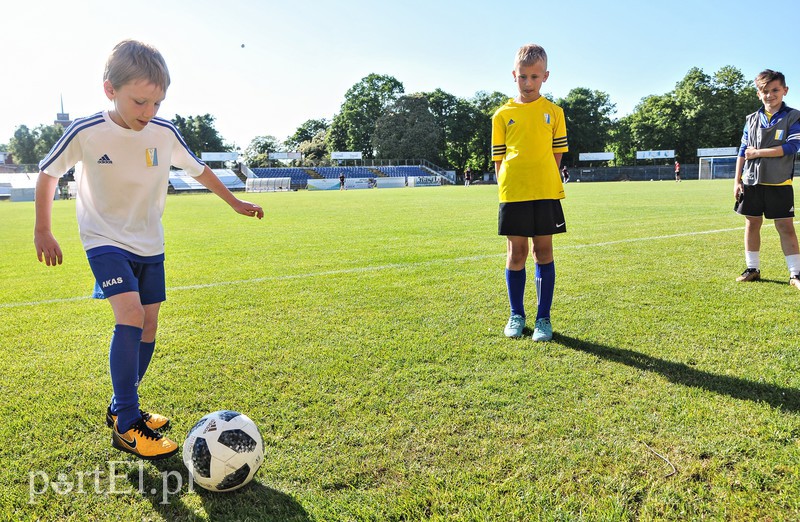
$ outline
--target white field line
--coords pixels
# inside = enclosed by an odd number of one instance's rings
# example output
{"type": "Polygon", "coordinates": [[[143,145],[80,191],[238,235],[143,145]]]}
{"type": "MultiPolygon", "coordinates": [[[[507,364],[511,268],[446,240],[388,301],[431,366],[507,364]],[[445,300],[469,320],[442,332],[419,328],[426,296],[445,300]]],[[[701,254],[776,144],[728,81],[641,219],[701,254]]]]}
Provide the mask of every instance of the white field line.
{"type": "MultiPolygon", "coordinates": [[[[411,263],[394,263],[381,265],[289,275],[281,275],[229,281],[220,281],[202,284],[178,286],[168,288],[168,292],[204,289],[226,286],[259,283],[269,281],[279,281],[320,277],[325,277],[334,275],[353,274],[427,266],[446,263],[466,262],[505,256],[505,253],[462,257],[450,259],[441,259],[411,263]]],[[[575,250],[589,248],[603,247],[618,244],[657,241],[667,239],[741,231],[743,227],[674,234],[639,238],[634,238],[589,244],[561,246],[558,250],[575,250]]],[[[74,302],[91,299],[89,296],[74,297],[26,302],[4,303],[0,304],[0,309],[38,306],[52,304],[74,302]]],[[[765,227],[772,224],[765,223],[765,227]]]]}

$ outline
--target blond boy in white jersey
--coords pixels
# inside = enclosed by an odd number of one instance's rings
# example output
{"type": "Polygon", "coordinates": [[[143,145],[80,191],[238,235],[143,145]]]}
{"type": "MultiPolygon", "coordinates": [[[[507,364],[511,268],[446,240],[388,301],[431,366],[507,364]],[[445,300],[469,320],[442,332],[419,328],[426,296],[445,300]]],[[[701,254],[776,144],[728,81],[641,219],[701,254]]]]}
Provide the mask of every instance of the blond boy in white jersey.
{"type": "Polygon", "coordinates": [[[184,169],[240,214],[261,219],[265,213],[260,206],[237,199],[210,169],[194,156],[177,130],[169,121],[156,117],[170,82],[169,73],[164,59],[154,47],[127,39],[115,46],[106,64],[103,87],[106,95],[113,105],[112,110],[74,121],[40,164],[35,196],[36,218],[34,242],[38,259],[48,266],[60,265],[63,259],[61,248],[51,231],[52,201],[59,177],[77,164],[78,191],[76,204],[81,239],[98,286],[112,307],[115,323],[109,356],[113,393],[106,415],[106,422],[112,429],[112,446],[147,460],[163,459],[177,453],[179,445],[156,431],[170,424],[166,417],[139,409],[138,386],[152,358],[160,306],[165,299],[164,260],[164,236],[161,221],[166,197],[170,164],[184,169]]]}

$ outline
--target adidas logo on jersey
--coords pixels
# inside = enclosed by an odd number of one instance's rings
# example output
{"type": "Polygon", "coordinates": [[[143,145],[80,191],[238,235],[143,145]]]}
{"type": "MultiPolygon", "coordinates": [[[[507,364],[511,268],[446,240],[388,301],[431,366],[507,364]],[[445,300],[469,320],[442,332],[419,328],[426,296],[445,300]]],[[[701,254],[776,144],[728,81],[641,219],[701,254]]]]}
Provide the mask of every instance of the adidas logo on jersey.
{"type": "Polygon", "coordinates": [[[510,126],[516,123],[513,119],[509,119],[509,122],[508,120],[507,126],[510,126]]]}
{"type": "Polygon", "coordinates": [[[105,154],[96,162],[99,164],[113,164],[112,160],[109,158],[107,154],[105,154]]]}

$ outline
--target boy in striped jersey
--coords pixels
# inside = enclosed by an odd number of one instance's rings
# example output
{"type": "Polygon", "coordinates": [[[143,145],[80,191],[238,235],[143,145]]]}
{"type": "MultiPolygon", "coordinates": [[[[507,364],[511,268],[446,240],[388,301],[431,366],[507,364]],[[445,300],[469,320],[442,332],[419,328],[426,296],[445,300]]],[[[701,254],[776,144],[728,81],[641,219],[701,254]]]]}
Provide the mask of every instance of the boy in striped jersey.
{"type": "Polygon", "coordinates": [[[735,211],[745,217],[745,247],[746,269],[736,280],[740,282],[760,280],[760,232],[764,217],[774,220],[789,272],[789,284],[800,290],[800,249],[793,222],[794,214],[794,194],[792,184],[795,156],[800,146],[800,111],[788,107],[782,100],[788,91],[783,73],[766,69],[756,77],[755,83],[763,108],[747,116],[736,165],[734,189],[735,211]]]}
{"type": "Polygon", "coordinates": [[[541,46],[530,44],[519,48],[512,74],[519,92],[518,96],[510,100],[495,112],[492,122],[492,157],[497,175],[500,201],[498,233],[507,237],[506,279],[511,315],[503,333],[509,337],[520,337],[526,325],[524,298],[526,279],[526,265],[531,243],[533,247],[538,305],[533,337],[533,341],[550,341],[553,335],[550,314],[555,282],[552,235],[566,232],[565,220],[560,201],[565,195],[559,169],[562,154],[568,151],[566,126],[562,109],[542,96],[539,89],[549,76],[546,52],[541,46]]]}
{"type": "Polygon", "coordinates": [[[111,305],[115,321],[109,356],[113,395],[105,418],[112,431],[112,446],[144,459],[155,460],[169,457],[178,451],[178,444],[157,432],[169,424],[167,417],[139,410],[138,386],[152,358],[160,304],[166,300],[164,269],[164,235],[161,221],[166,199],[170,164],[183,169],[231,206],[236,213],[261,219],[264,213],[261,207],[236,198],[207,166],[192,153],[173,123],[155,116],[171,83],[165,60],[156,49],[140,42],[127,40],[115,46],[106,64],[103,88],[114,108],[86,118],[76,119],[40,164],[35,196],[36,218],[34,241],[38,259],[49,267],[62,263],[62,251],[51,231],[52,201],[59,177],[77,164],[78,195],[76,205],[80,236],[98,286],[111,305]]]}

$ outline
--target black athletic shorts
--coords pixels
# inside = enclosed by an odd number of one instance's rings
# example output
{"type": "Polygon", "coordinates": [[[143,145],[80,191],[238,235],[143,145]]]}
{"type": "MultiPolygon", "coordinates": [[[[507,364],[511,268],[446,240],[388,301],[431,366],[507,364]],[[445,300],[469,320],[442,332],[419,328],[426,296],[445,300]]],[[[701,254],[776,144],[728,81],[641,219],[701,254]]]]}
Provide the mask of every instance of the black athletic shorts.
{"type": "Polygon", "coordinates": [[[560,200],[555,199],[541,200],[517,202],[501,203],[499,207],[498,222],[498,234],[504,236],[516,236],[531,237],[557,234],[566,232],[566,225],[560,200]]]}
{"type": "Polygon", "coordinates": [[[792,185],[771,186],[767,185],[744,185],[742,193],[734,208],[737,213],[745,216],[758,217],[763,216],[768,219],[794,218],[794,194],[792,185]]]}

